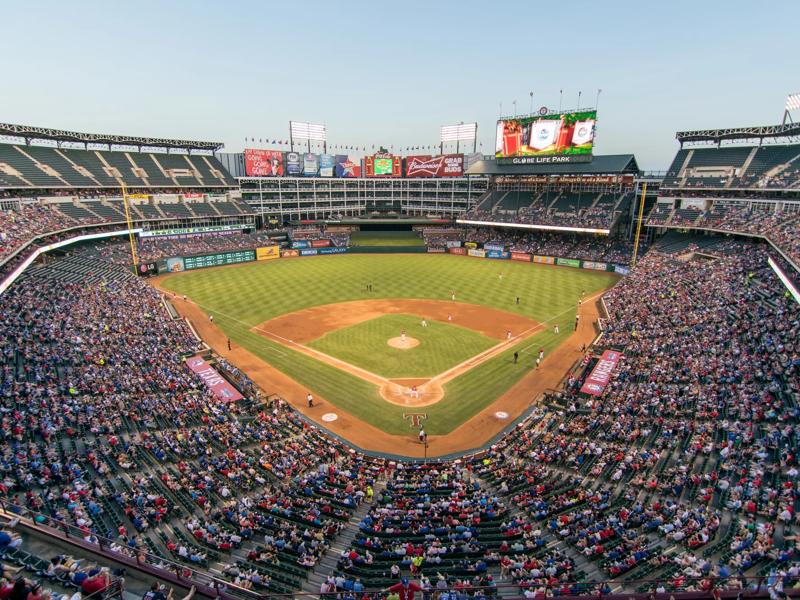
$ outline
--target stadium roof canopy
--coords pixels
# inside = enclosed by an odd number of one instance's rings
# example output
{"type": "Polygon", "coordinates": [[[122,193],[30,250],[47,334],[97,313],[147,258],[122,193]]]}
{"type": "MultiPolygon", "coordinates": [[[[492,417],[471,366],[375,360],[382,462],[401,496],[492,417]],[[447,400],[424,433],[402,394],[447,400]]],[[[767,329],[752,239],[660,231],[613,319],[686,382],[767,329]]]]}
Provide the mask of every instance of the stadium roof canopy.
{"type": "Polygon", "coordinates": [[[800,137],[800,123],[788,123],[782,125],[760,126],[737,128],[711,129],[705,130],[681,131],[676,133],[676,138],[682,146],[686,143],[713,143],[718,144],[724,141],[746,141],[755,139],[762,140],[766,138],[782,138],[795,139],[800,137]]]}
{"type": "Polygon", "coordinates": [[[494,160],[487,160],[479,161],[465,172],[469,175],[571,175],[624,174],[638,174],[639,170],[634,154],[619,154],[615,155],[595,155],[591,162],[559,164],[526,164],[522,165],[506,164],[499,164],[494,160]]]}
{"type": "Polygon", "coordinates": [[[217,151],[225,145],[220,142],[212,142],[156,138],[107,134],[100,134],[84,133],[30,126],[0,123],[0,136],[22,137],[26,139],[46,139],[61,142],[93,143],[102,144],[141,146],[163,147],[196,150],[206,150],[217,151]]]}

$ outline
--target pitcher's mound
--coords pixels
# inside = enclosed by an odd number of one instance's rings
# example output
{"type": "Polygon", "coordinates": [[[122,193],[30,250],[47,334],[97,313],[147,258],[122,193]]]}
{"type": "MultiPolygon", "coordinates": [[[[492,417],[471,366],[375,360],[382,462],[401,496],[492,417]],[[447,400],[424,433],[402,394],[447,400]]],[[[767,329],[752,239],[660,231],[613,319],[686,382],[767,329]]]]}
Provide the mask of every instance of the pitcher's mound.
{"type": "Polygon", "coordinates": [[[404,340],[400,336],[388,339],[387,344],[391,347],[401,349],[410,349],[415,347],[420,344],[419,340],[406,336],[404,340]]]}

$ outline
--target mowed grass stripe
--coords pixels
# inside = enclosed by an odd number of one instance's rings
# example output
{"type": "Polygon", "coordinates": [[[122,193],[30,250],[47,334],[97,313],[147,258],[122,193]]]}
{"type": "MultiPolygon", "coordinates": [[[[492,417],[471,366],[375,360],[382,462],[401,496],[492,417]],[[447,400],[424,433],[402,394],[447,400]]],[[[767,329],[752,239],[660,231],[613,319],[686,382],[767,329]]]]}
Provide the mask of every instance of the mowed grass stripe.
{"type": "Polygon", "coordinates": [[[428,327],[421,327],[421,317],[401,314],[389,314],[329,333],[307,345],[320,351],[387,378],[417,378],[432,377],[497,344],[498,342],[467,328],[431,320],[427,321],[428,327]],[[420,342],[418,347],[410,349],[401,349],[390,347],[387,342],[390,338],[399,337],[402,331],[420,342]]]}
{"type": "Polygon", "coordinates": [[[274,317],[312,306],[361,299],[400,298],[449,299],[451,291],[456,291],[458,301],[486,305],[531,317],[547,324],[543,332],[515,346],[519,348],[533,347],[524,353],[520,364],[515,366],[511,358],[514,347],[448,383],[444,400],[425,409],[431,419],[427,429],[433,436],[448,433],[505,392],[530,369],[540,344],[548,353],[571,334],[579,295],[582,290],[589,295],[611,286],[619,278],[613,274],[552,266],[438,255],[348,255],[263,262],[173,275],[164,280],[163,287],[189,296],[215,318],[215,323],[234,341],[342,409],[392,434],[412,434],[402,416],[404,408],[384,402],[376,387],[356,377],[251,332],[250,328],[274,317]],[[561,333],[557,336],[552,333],[553,317],[559,322],[561,333]],[[366,284],[373,282],[373,293],[366,292],[366,284]],[[518,294],[522,299],[518,307],[513,300],[518,294]]]}

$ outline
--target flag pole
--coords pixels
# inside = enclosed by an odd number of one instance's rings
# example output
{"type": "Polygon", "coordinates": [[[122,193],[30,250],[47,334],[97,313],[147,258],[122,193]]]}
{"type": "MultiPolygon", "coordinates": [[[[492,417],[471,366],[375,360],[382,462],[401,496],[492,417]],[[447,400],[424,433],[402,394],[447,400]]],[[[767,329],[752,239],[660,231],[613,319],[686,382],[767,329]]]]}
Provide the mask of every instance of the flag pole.
{"type": "Polygon", "coordinates": [[[641,229],[642,225],[643,211],[645,202],[647,186],[647,182],[644,182],[642,186],[642,190],[640,198],[640,203],[638,213],[638,220],[635,238],[633,255],[632,259],[631,268],[636,266],[641,229]]]}

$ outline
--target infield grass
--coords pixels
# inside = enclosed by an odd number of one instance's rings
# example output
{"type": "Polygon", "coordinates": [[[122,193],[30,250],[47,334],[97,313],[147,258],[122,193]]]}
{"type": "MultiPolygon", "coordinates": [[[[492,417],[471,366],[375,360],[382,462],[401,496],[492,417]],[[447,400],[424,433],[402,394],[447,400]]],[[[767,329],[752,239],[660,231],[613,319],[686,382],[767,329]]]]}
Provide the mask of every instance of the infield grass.
{"type": "Polygon", "coordinates": [[[539,346],[549,354],[571,334],[578,299],[582,291],[589,295],[612,286],[619,277],[611,273],[527,263],[441,255],[363,255],[359,254],[274,260],[170,275],[163,280],[163,288],[187,295],[204,309],[232,340],[345,411],[391,434],[413,434],[402,415],[407,409],[383,401],[375,385],[270,340],[251,329],[269,319],[312,306],[363,299],[406,298],[449,300],[451,292],[456,290],[458,301],[490,306],[530,317],[544,324],[543,330],[445,384],[445,399],[427,407],[426,431],[433,436],[448,433],[499,397],[531,369],[539,346]],[[515,349],[520,351],[520,364],[514,365],[511,357],[515,349]],[[561,333],[554,336],[551,327],[558,322],[561,333]],[[366,292],[367,282],[373,282],[373,292],[366,292]],[[521,297],[520,305],[515,304],[515,296],[521,297]]]}
{"type": "Polygon", "coordinates": [[[387,378],[421,378],[432,377],[499,343],[470,329],[428,319],[428,327],[422,327],[420,316],[400,314],[389,314],[331,332],[307,344],[310,347],[387,378]],[[402,331],[419,342],[418,346],[407,350],[388,346],[388,340],[399,336],[402,331]]]}

